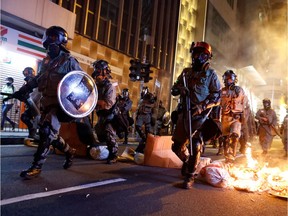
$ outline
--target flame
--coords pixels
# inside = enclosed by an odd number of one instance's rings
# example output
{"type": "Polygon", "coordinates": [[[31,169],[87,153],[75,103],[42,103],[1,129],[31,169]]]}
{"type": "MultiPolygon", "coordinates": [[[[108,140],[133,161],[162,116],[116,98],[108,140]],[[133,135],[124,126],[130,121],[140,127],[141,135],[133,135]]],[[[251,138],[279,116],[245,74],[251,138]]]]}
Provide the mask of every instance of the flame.
{"type": "Polygon", "coordinates": [[[281,170],[279,167],[268,167],[268,163],[260,164],[257,160],[253,159],[251,151],[251,144],[247,142],[247,149],[245,153],[246,159],[246,164],[238,165],[240,166],[234,165],[229,168],[229,173],[231,177],[229,181],[229,187],[238,189],[239,190],[243,190],[251,192],[262,192],[266,191],[272,194],[288,198],[288,170],[286,171],[281,170]]]}

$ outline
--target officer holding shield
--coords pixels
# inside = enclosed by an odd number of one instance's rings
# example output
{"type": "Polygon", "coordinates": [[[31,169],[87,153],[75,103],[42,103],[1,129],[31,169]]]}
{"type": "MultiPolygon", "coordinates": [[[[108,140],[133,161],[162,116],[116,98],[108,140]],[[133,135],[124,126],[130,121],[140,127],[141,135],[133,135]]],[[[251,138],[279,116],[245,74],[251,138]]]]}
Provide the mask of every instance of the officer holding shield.
{"type": "Polygon", "coordinates": [[[66,157],[63,167],[65,169],[69,168],[72,164],[72,160],[76,149],[71,148],[59,135],[60,126],[61,126],[60,122],[67,122],[73,120],[73,118],[65,114],[61,107],[60,107],[57,95],[57,90],[58,84],[65,75],[70,72],[76,70],[82,70],[77,60],[71,56],[70,52],[65,48],[68,41],[68,34],[62,27],[56,26],[51,26],[44,32],[42,43],[47,52],[47,56],[43,59],[39,73],[33,78],[29,80],[27,84],[21,87],[18,91],[14,93],[13,97],[23,101],[23,97],[29,92],[32,92],[35,87],[43,94],[40,102],[41,108],[41,115],[39,132],[40,140],[36,153],[34,155],[34,159],[30,168],[21,172],[19,176],[30,179],[37,176],[41,173],[42,167],[46,159],[49,152],[49,146],[51,145],[64,153],[66,157]]]}

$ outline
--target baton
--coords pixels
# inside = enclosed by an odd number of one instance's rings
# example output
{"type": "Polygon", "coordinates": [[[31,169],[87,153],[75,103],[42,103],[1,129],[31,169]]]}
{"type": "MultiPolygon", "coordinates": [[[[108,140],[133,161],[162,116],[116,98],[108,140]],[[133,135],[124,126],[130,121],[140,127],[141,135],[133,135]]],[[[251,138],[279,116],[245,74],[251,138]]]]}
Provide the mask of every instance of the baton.
{"type": "Polygon", "coordinates": [[[192,139],[192,128],[191,111],[191,107],[190,100],[189,95],[190,97],[190,92],[187,86],[186,79],[186,74],[187,73],[183,72],[183,80],[184,86],[188,91],[186,95],[186,109],[188,113],[188,117],[189,131],[189,136],[190,152],[190,156],[193,156],[192,139]]]}
{"type": "Polygon", "coordinates": [[[0,94],[6,96],[10,96],[11,98],[13,94],[9,93],[1,92],[0,94]]]}

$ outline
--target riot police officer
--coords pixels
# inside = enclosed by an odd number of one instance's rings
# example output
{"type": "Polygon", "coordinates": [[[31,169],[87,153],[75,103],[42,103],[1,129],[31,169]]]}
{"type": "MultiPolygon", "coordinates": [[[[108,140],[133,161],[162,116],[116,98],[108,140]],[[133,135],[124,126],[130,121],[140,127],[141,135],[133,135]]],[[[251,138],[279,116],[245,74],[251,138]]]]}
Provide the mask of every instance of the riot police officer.
{"type": "Polygon", "coordinates": [[[116,141],[116,131],[113,125],[113,121],[115,117],[116,103],[116,88],[109,79],[112,79],[110,66],[107,61],[103,60],[98,60],[93,63],[94,71],[92,74],[92,76],[96,83],[98,91],[98,99],[96,107],[96,111],[98,118],[97,124],[95,126],[95,130],[98,138],[100,142],[106,142],[109,151],[109,155],[107,159],[107,164],[112,164],[117,162],[118,145],[116,141]]]}
{"type": "Polygon", "coordinates": [[[275,111],[271,108],[271,103],[270,99],[266,98],[262,101],[264,108],[257,111],[255,118],[258,120],[259,124],[258,130],[259,140],[261,146],[263,151],[261,154],[266,155],[271,147],[271,146],[273,139],[277,132],[276,132],[277,118],[275,111]]]}
{"type": "Polygon", "coordinates": [[[241,126],[245,119],[244,112],[247,107],[249,107],[247,98],[244,91],[241,87],[236,85],[237,81],[237,75],[231,70],[226,70],[222,77],[225,86],[221,90],[221,103],[222,113],[221,117],[222,127],[222,135],[224,150],[224,156],[228,162],[233,162],[235,159],[238,150],[237,147],[239,139],[241,135],[241,126]]]}
{"type": "Polygon", "coordinates": [[[118,95],[117,100],[117,106],[119,110],[118,118],[121,123],[121,130],[124,131],[124,140],[123,144],[126,145],[128,144],[128,140],[129,128],[133,123],[133,119],[130,117],[130,113],[129,113],[132,108],[132,101],[129,97],[129,89],[125,88],[122,91],[121,95],[118,95]]]}
{"type": "Polygon", "coordinates": [[[58,84],[65,75],[70,72],[76,70],[82,70],[77,60],[71,56],[70,52],[65,48],[68,41],[68,34],[62,27],[56,26],[51,26],[44,32],[42,43],[47,52],[47,56],[43,59],[39,73],[28,81],[28,83],[20,88],[19,91],[14,93],[14,97],[23,101],[23,97],[29,92],[38,87],[38,91],[42,93],[41,102],[41,117],[39,125],[39,132],[40,140],[35,154],[34,155],[34,159],[31,167],[21,172],[19,176],[26,178],[30,178],[38,176],[41,172],[42,166],[46,159],[49,152],[49,146],[51,145],[64,153],[66,158],[63,165],[63,169],[67,169],[72,165],[72,161],[75,151],[76,150],[69,146],[59,134],[60,126],[61,126],[60,122],[67,122],[73,120],[72,118],[66,115],[60,106],[57,95],[57,90],[58,84]]]}
{"type": "MultiPolygon", "coordinates": [[[[36,133],[37,129],[37,122],[35,122],[37,118],[36,118],[40,113],[40,99],[41,95],[38,90],[39,89],[35,88],[32,93],[28,94],[25,103],[25,110],[21,115],[21,120],[27,125],[29,134],[28,133],[28,138],[35,138],[36,133]]],[[[34,69],[30,67],[26,67],[23,71],[24,79],[25,83],[24,85],[29,82],[29,80],[33,79],[36,75],[34,69]]]]}
{"type": "Polygon", "coordinates": [[[156,99],[156,98],[153,93],[149,92],[149,88],[147,87],[143,87],[141,94],[141,98],[139,106],[137,111],[136,118],[135,128],[141,139],[135,151],[140,153],[144,153],[144,149],[146,144],[147,134],[151,132],[151,127],[152,111],[155,105],[156,99]],[[142,129],[143,125],[145,127],[144,132],[142,129]]]}
{"type": "Polygon", "coordinates": [[[185,68],[172,86],[171,93],[174,97],[180,95],[181,107],[180,105],[177,111],[177,123],[172,138],[173,143],[172,148],[173,152],[183,161],[183,164],[181,172],[185,177],[183,185],[183,188],[188,189],[192,187],[194,180],[194,176],[193,174],[199,162],[202,149],[203,141],[211,138],[205,137],[205,130],[219,132],[219,128],[213,126],[207,128],[203,124],[208,121],[207,117],[213,106],[219,105],[220,95],[220,82],[215,71],[210,66],[209,61],[212,56],[212,50],[210,45],[205,42],[193,42],[190,51],[192,55],[192,67],[185,68]],[[193,131],[195,133],[191,141],[190,137],[193,131]],[[188,151],[186,145],[187,141],[189,142],[188,151]]]}

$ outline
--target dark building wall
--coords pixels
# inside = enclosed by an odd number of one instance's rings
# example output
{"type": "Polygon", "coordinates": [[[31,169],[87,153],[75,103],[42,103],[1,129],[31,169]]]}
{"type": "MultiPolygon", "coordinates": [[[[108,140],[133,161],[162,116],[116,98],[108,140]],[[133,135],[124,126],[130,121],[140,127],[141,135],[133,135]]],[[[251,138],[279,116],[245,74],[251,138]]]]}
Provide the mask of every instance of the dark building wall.
{"type": "MultiPolygon", "coordinates": [[[[131,82],[129,79],[129,63],[131,58],[136,58],[141,60],[145,59],[152,64],[153,78],[149,83],[145,84],[149,89],[153,91],[156,78],[165,88],[161,93],[161,97],[165,106],[169,109],[170,97],[170,82],[173,72],[175,50],[177,34],[178,15],[180,0],[101,0],[97,1],[93,0],[84,0],[80,1],[72,0],[53,1],[53,2],[77,14],[75,31],[76,35],[70,45],[71,50],[95,59],[105,59],[112,65],[119,68],[123,71],[122,75],[114,75],[113,78],[118,81],[120,89],[127,88],[130,90],[134,104],[133,109],[136,109],[140,94],[140,82],[131,82]]],[[[82,67],[91,75],[92,69],[85,65],[82,67]]]]}

